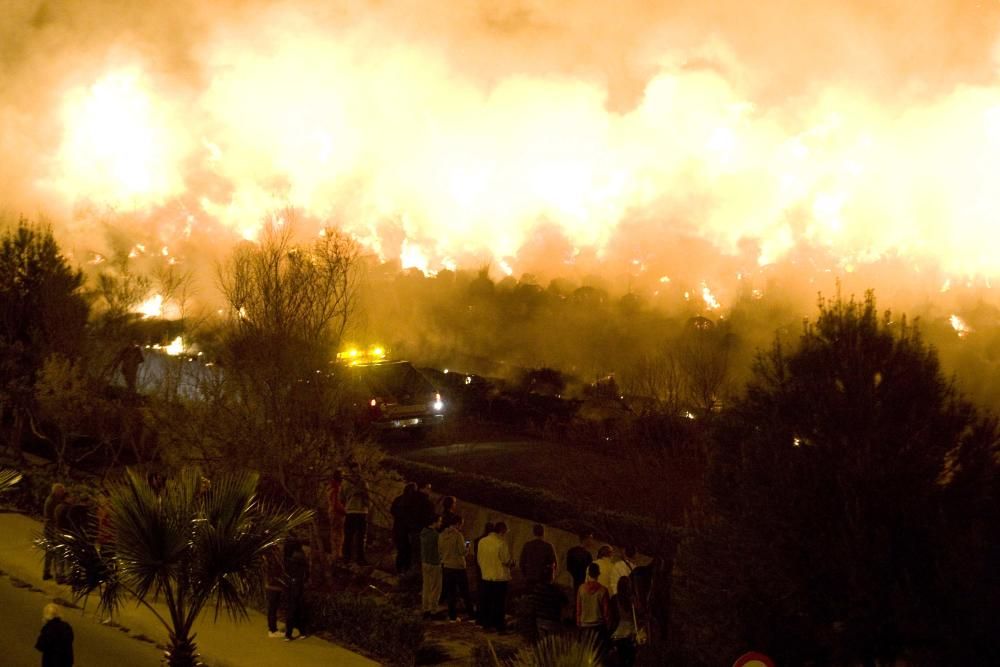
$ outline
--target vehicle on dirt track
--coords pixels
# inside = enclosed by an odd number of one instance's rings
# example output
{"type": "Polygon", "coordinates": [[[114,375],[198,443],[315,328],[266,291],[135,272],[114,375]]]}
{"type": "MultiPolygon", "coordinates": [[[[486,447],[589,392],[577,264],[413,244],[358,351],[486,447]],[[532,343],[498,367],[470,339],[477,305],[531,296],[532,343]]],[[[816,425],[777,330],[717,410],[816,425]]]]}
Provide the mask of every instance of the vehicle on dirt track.
{"type": "Polygon", "coordinates": [[[346,366],[351,394],[361,423],[381,431],[389,431],[401,429],[423,432],[444,420],[445,405],[437,388],[408,361],[379,361],[357,363],[346,366]]]}

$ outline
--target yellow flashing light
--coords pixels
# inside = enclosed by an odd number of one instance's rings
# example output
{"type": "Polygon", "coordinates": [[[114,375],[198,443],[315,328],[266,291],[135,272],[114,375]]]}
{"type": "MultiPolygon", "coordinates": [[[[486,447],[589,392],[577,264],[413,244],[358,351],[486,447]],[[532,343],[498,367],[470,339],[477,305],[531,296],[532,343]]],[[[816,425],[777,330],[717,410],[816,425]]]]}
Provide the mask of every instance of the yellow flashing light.
{"type": "Polygon", "coordinates": [[[363,350],[356,347],[351,347],[341,352],[336,355],[338,361],[346,363],[350,365],[356,365],[366,363],[371,363],[384,360],[387,356],[387,350],[382,346],[375,345],[363,350]]]}

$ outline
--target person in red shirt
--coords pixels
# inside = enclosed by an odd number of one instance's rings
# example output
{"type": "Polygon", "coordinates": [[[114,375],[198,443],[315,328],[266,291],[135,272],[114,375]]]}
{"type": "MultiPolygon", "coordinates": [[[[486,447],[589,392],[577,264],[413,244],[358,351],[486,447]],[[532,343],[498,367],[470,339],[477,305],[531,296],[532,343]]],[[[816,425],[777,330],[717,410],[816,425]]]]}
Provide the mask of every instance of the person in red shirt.
{"type": "Polygon", "coordinates": [[[582,633],[591,632],[596,634],[602,653],[606,651],[609,638],[609,630],[611,621],[609,603],[610,598],[608,589],[599,582],[600,568],[597,563],[591,563],[587,570],[587,580],[578,588],[576,603],[576,622],[582,633]]]}

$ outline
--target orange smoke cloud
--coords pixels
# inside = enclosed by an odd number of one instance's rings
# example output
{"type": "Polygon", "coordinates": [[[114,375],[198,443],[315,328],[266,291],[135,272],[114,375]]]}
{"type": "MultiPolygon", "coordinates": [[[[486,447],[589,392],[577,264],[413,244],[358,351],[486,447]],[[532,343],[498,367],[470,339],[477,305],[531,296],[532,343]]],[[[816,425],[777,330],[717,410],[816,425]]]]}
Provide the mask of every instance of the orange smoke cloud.
{"type": "MultiPolygon", "coordinates": [[[[703,239],[725,254],[753,245],[758,264],[776,263],[801,246],[823,249],[847,267],[896,256],[962,275],[994,276],[1000,273],[1000,192],[991,182],[1000,169],[1000,86],[993,71],[980,62],[992,46],[996,15],[969,3],[927,2],[919,11],[892,2],[898,14],[854,2],[833,10],[814,2],[748,10],[733,2],[719,16],[682,1],[648,14],[635,2],[608,11],[603,3],[482,3],[448,12],[449,4],[350,2],[333,11],[314,3],[224,3],[216,13],[194,12],[180,57],[176,45],[151,47],[119,25],[98,29],[117,37],[107,49],[81,38],[77,62],[62,51],[57,65],[34,54],[12,69],[22,80],[33,66],[47,73],[53,107],[36,123],[20,119],[42,155],[19,183],[18,198],[65,212],[103,206],[169,220],[171,230],[219,224],[252,238],[266,213],[289,205],[340,223],[376,253],[428,271],[489,260],[513,268],[541,229],[555,230],[565,243],[547,260],[558,266],[585,251],[603,256],[627,230],[645,244],[663,243],[664,228],[703,239]],[[943,22],[970,28],[932,67],[915,45],[943,22]],[[645,229],[629,220],[667,220],[645,229]],[[859,39],[842,39],[848,26],[859,39]]],[[[0,129],[0,145],[8,152],[27,148],[0,129]]]]}

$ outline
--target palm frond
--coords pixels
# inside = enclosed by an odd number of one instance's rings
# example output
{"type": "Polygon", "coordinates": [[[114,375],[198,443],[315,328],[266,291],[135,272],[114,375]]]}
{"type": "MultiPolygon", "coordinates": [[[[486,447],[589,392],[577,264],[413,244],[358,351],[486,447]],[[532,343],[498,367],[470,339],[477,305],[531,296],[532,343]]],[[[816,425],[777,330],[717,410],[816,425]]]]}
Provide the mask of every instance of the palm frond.
{"type": "Polygon", "coordinates": [[[262,590],[264,556],[293,530],[312,519],[312,512],[303,510],[286,511],[263,504],[256,499],[257,474],[237,472],[215,477],[207,489],[198,471],[185,471],[169,481],[158,495],[143,476],[130,469],[122,479],[110,485],[106,508],[113,539],[102,554],[84,534],[60,533],[38,538],[39,546],[52,552],[69,566],[71,586],[78,599],[98,592],[100,608],[113,613],[130,597],[147,606],[160,619],[175,643],[186,641],[198,615],[209,602],[214,602],[216,618],[223,611],[235,619],[246,618],[248,601],[262,590]],[[161,593],[170,613],[162,615],[146,601],[153,593],[161,593]]]}
{"type": "Polygon", "coordinates": [[[0,469],[0,494],[9,491],[21,481],[23,475],[18,471],[11,469],[0,469]]]}
{"type": "Polygon", "coordinates": [[[190,520],[184,521],[186,507],[185,490],[176,482],[169,483],[162,498],[158,496],[143,477],[130,469],[122,482],[112,488],[109,495],[108,510],[115,537],[115,556],[122,583],[143,599],[155,590],[159,582],[170,579],[180,567],[190,540],[189,530],[190,520]]]}
{"type": "Polygon", "coordinates": [[[68,583],[76,600],[87,599],[91,594],[98,593],[98,608],[103,612],[113,613],[117,611],[127,596],[127,592],[120,585],[113,562],[99,553],[86,532],[68,531],[61,531],[42,535],[35,539],[35,545],[65,563],[68,583]]]}
{"type": "Polygon", "coordinates": [[[223,609],[236,620],[246,616],[246,608],[242,601],[261,592],[262,585],[261,572],[266,554],[292,530],[312,519],[312,512],[303,510],[283,511],[263,505],[256,500],[255,493],[257,478],[255,474],[229,476],[213,481],[205,503],[206,521],[202,522],[195,534],[194,552],[197,556],[193,563],[192,575],[201,582],[200,587],[206,595],[204,601],[214,597],[216,618],[223,609]]]}
{"type": "Polygon", "coordinates": [[[560,635],[549,635],[531,646],[523,648],[512,658],[506,662],[507,667],[598,667],[602,664],[600,648],[595,634],[585,634],[581,636],[574,634],[564,634],[560,635]]]}

